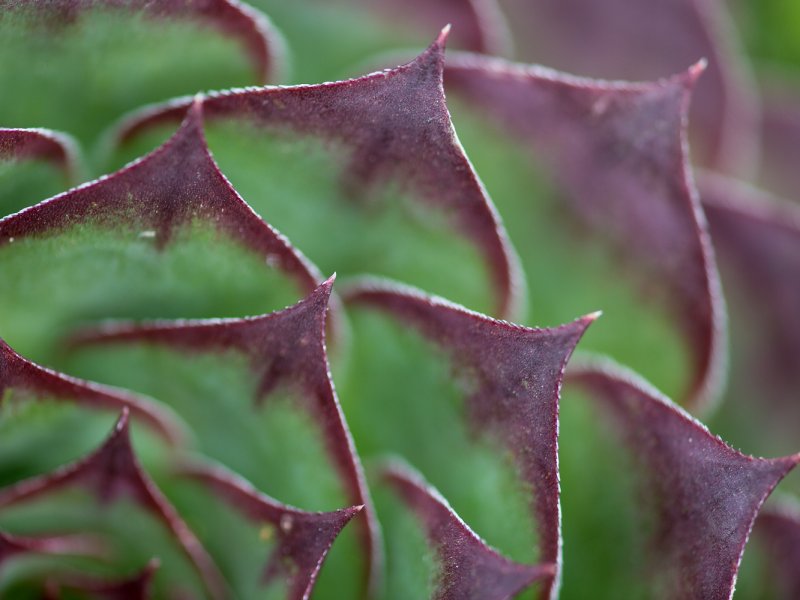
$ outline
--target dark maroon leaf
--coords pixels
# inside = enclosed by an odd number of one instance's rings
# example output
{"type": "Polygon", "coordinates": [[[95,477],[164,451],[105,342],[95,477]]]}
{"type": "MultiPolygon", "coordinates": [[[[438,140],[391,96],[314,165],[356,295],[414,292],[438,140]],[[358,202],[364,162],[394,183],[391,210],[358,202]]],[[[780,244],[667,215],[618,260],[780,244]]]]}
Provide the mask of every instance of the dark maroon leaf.
{"type": "Polygon", "coordinates": [[[264,570],[262,580],[266,584],[276,579],[286,580],[289,600],[307,600],[312,592],[317,576],[328,551],[339,533],[350,520],[363,509],[363,505],[347,508],[332,512],[307,512],[283,504],[261,493],[246,481],[227,471],[217,468],[187,466],[181,469],[180,473],[203,483],[251,520],[259,524],[268,523],[275,527],[267,534],[276,536],[277,546],[264,570]]]}
{"type": "Polygon", "coordinates": [[[642,493],[655,513],[652,543],[654,589],[658,595],[668,598],[698,598],[727,600],[731,597],[744,548],[758,511],[775,486],[800,460],[800,455],[771,459],[754,458],[738,452],[710,433],[707,428],[632,373],[610,363],[591,364],[572,366],[567,375],[567,382],[577,384],[596,400],[617,426],[635,463],[642,473],[642,493]]]}
{"type": "Polygon", "coordinates": [[[505,18],[495,0],[440,0],[436,2],[429,2],[425,0],[405,1],[391,0],[379,0],[365,3],[384,13],[395,22],[413,22],[419,27],[425,27],[434,30],[449,22],[453,27],[453,42],[463,49],[487,54],[508,55],[511,49],[511,38],[505,18]]]}
{"type": "Polygon", "coordinates": [[[91,594],[91,597],[97,600],[147,600],[151,598],[150,591],[155,573],[161,565],[157,559],[153,559],[139,572],[129,577],[116,581],[98,580],[82,576],[71,576],[61,578],[57,581],[48,582],[48,591],[56,598],[60,598],[60,589],[65,588],[71,590],[77,590],[85,594],[91,594]]]}
{"type": "Polygon", "coordinates": [[[774,574],[776,586],[780,594],[778,598],[784,600],[792,600],[800,597],[800,512],[795,505],[784,504],[778,507],[768,507],[761,512],[756,520],[754,531],[758,544],[766,550],[769,560],[768,564],[770,572],[774,574]]]}
{"type": "Polygon", "coordinates": [[[42,536],[33,537],[21,536],[0,532],[0,567],[8,560],[17,556],[29,554],[83,555],[102,556],[104,545],[97,539],[93,537],[80,535],[42,536]]]}
{"type": "Polygon", "coordinates": [[[94,10],[117,10],[131,14],[141,13],[150,18],[165,19],[190,19],[211,27],[237,40],[246,51],[262,82],[271,81],[279,67],[283,51],[281,39],[264,14],[236,0],[52,0],[44,3],[36,0],[0,0],[0,11],[20,10],[35,11],[44,23],[68,23],[78,18],[82,13],[94,10]]]}
{"type": "Polygon", "coordinates": [[[315,288],[320,277],[315,268],[276,231],[257,216],[235,191],[216,166],[208,150],[202,131],[202,106],[198,100],[192,104],[180,129],[162,146],[147,156],[108,176],[59,195],[49,200],[0,220],[0,247],[29,237],[51,235],[72,227],[88,224],[111,230],[136,228],[159,249],[168,246],[179,230],[199,221],[210,225],[245,248],[264,257],[265,267],[280,269],[295,280],[302,289],[309,291],[315,288]]]}
{"type": "Polygon", "coordinates": [[[75,182],[77,177],[78,160],[77,155],[78,151],[74,141],[65,134],[43,129],[24,129],[0,128],[0,161],[23,160],[42,160],[51,162],[64,171],[68,181],[75,182]]]}
{"type": "Polygon", "coordinates": [[[216,566],[195,536],[175,510],[141,468],[131,445],[128,421],[128,409],[125,408],[113,431],[102,446],[84,458],[43,475],[24,480],[0,490],[0,508],[6,507],[29,501],[75,485],[82,486],[95,495],[100,503],[106,504],[124,496],[137,503],[161,521],[173,535],[199,574],[210,595],[216,599],[227,598],[226,585],[216,566]]]}
{"type": "Polygon", "coordinates": [[[23,358],[0,339],[0,399],[9,391],[24,397],[45,398],[49,400],[68,401],[84,405],[118,412],[123,408],[129,408],[132,415],[146,423],[173,444],[179,443],[183,437],[182,428],[173,415],[161,407],[143,398],[126,391],[73,378],[35,364],[23,358]]]}
{"type": "Polygon", "coordinates": [[[780,429],[795,444],[800,415],[797,402],[800,391],[800,248],[800,209],[739,182],[718,176],[704,174],[698,180],[715,247],[719,255],[732,312],[731,324],[736,342],[730,394],[734,400],[748,403],[760,413],[759,418],[773,419],[767,427],[780,429]]]}
{"type": "Polygon", "coordinates": [[[334,280],[332,276],[305,299],[291,307],[268,315],[244,319],[169,322],[146,325],[114,325],[95,331],[86,331],[75,343],[82,344],[137,343],[145,342],[177,349],[187,353],[215,353],[233,349],[244,353],[259,381],[254,404],[260,405],[274,389],[284,385],[298,390],[308,412],[321,425],[327,449],[337,468],[348,495],[348,501],[355,506],[364,505],[365,518],[358,521],[373,578],[381,562],[377,524],[361,468],[330,377],[324,339],[326,314],[334,280]]]}
{"type": "Polygon", "coordinates": [[[440,562],[440,570],[433,599],[440,600],[480,599],[485,600],[506,600],[538,580],[551,579],[557,573],[555,564],[523,565],[509,560],[490,547],[464,523],[437,491],[426,484],[419,475],[406,466],[392,465],[384,470],[383,477],[398,493],[422,522],[440,562]]]}
{"type": "MultiPolygon", "coordinates": [[[[205,120],[232,118],[244,119],[258,127],[320,137],[341,143],[351,151],[344,182],[355,193],[362,193],[386,178],[393,178],[418,191],[428,203],[446,212],[456,227],[480,249],[488,265],[494,286],[496,314],[506,316],[514,314],[520,301],[524,285],[516,258],[493,206],[457,139],[445,103],[442,82],[447,27],[428,49],[408,64],[355,79],[318,85],[252,89],[214,94],[202,100],[205,120]]],[[[150,127],[180,119],[192,102],[186,99],[149,109],[134,115],[122,123],[115,135],[123,141],[150,127]]]]}
{"type": "Polygon", "coordinates": [[[705,406],[717,397],[725,361],[725,332],[724,305],[706,225],[692,180],[686,153],[685,124],[690,92],[703,67],[699,65],[673,78],[651,83],[632,84],[580,79],[538,67],[469,55],[457,55],[447,64],[446,75],[448,89],[463,95],[550,161],[576,215],[596,234],[609,237],[619,246],[622,259],[644,271],[648,292],[666,296],[665,300],[673,309],[694,359],[692,379],[687,386],[686,403],[695,410],[705,406]]]}
{"type": "Polygon", "coordinates": [[[428,297],[413,290],[375,282],[356,287],[347,294],[347,302],[380,310],[416,329],[451,355],[456,365],[476,380],[466,400],[467,416],[474,431],[499,441],[514,457],[521,477],[535,492],[530,506],[539,529],[539,561],[556,565],[555,574],[544,587],[543,596],[554,596],[557,587],[561,551],[559,493],[557,458],[558,406],[561,379],[566,362],[586,328],[598,315],[589,315],[564,326],[548,329],[532,329],[489,318],[436,298],[428,297]]]}
{"type": "Polygon", "coordinates": [[[524,61],[545,64],[569,72],[606,79],[653,80],[681,71],[704,57],[710,63],[707,73],[699,83],[692,109],[693,155],[701,164],[733,173],[746,174],[753,168],[758,152],[758,108],[749,70],[737,45],[736,35],[725,2],[700,0],[604,0],[502,0],[518,46],[518,54],[524,61]]]}

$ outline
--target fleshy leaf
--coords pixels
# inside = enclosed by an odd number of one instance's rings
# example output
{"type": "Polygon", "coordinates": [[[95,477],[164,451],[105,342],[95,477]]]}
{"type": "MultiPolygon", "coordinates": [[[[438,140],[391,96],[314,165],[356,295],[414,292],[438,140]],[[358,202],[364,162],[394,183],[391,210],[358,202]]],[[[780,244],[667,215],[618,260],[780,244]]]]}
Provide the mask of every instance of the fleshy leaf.
{"type": "Polygon", "coordinates": [[[800,513],[796,506],[784,503],[776,507],[767,507],[759,514],[754,527],[754,535],[758,544],[766,550],[769,560],[770,571],[774,577],[774,587],[780,592],[775,597],[779,599],[788,600],[800,597],[800,534],[800,513]]]}
{"type": "Polygon", "coordinates": [[[286,579],[289,600],[307,600],[312,592],[319,570],[334,540],[349,521],[362,510],[364,506],[356,506],[332,512],[307,512],[283,504],[261,493],[246,481],[220,468],[188,466],[180,469],[180,474],[200,481],[245,515],[249,520],[262,524],[269,523],[275,528],[266,531],[274,532],[278,544],[263,572],[262,582],[266,584],[277,579],[286,579]]]}
{"type": "Polygon", "coordinates": [[[749,408],[742,430],[746,432],[770,430],[773,434],[768,441],[773,442],[781,435],[794,447],[800,416],[796,406],[800,390],[800,271],[800,208],[779,200],[737,181],[705,173],[698,181],[715,248],[720,258],[726,290],[730,299],[734,357],[729,396],[728,415],[736,408],[749,408]],[[763,422],[763,427],[754,427],[755,422],[763,422]]]}
{"type": "Polygon", "coordinates": [[[8,91],[0,117],[6,124],[33,126],[41,123],[73,132],[83,139],[102,128],[101,115],[108,122],[134,107],[169,97],[161,94],[193,92],[200,88],[268,81],[275,77],[283,54],[282,40],[264,14],[236,0],[135,0],[122,2],[117,0],[57,0],[44,3],[33,0],[2,0],[0,24],[4,39],[0,49],[8,57],[30,54],[23,78],[10,59],[0,71],[0,78],[8,91]],[[235,67],[232,73],[220,73],[213,54],[206,63],[207,73],[195,71],[194,60],[205,53],[200,40],[225,57],[224,43],[237,47],[237,52],[246,56],[256,77],[241,79],[235,67]],[[32,104],[25,93],[42,79],[60,103],[57,108],[46,98],[32,104]],[[146,38],[159,30],[165,38],[175,37],[172,47],[164,46],[158,62],[159,70],[147,65],[147,55],[172,40],[146,38]],[[129,82],[117,76],[122,69],[140,79],[129,93],[120,93],[129,88],[129,82]],[[171,82],[163,76],[171,69],[173,61],[183,65],[186,71],[177,73],[171,82]],[[136,52],[142,60],[133,62],[125,53],[136,52]],[[128,45],[139,35],[146,45],[128,45]],[[73,80],[67,82],[62,75],[66,72],[73,80]],[[80,56],[82,63],[74,64],[75,55],[80,56]],[[89,61],[84,53],[96,53],[89,61]],[[42,64],[43,53],[50,64],[42,64]],[[129,41],[119,32],[126,31],[129,41]]]}
{"type": "Polygon", "coordinates": [[[0,490],[0,508],[14,505],[47,495],[64,488],[75,485],[84,486],[97,497],[99,502],[107,504],[125,496],[139,504],[161,521],[174,536],[202,579],[210,595],[215,598],[226,598],[226,585],[213,562],[195,536],[170,504],[140,467],[131,445],[128,421],[128,410],[126,407],[111,433],[102,446],[81,460],[62,467],[50,473],[24,480],[0,490]]]}
{"type": "Polygon", "coordinates": [[[129,577],[116,581],[96,580],[91,578],[78,576],[63,577],[55,581],[48,582],[47,591],[50,595],[47,597],[56,600],[61,598],[61,589],[78,590],[83,593],[91,594],[91,597],[97,600],[147,600],[151,598],[150,591],[154,576],[160,565],[158,559],[152,559],[143,569],[129,577]]]}
{"type": "Polygon", "coordinates": [[[546,564],[533,566],[523,565],[509,560],[490,547],[462,521],[439,493],[424,482],[418,474],[406,466],[390,465],[381,475],[394,488],[424,524],[430,542],[434,547],[441,565],[434,595],[435,600],[451,600],[473,598],[487,600],[506,600],[538,580],[553,577],[556,573],[555,565],[546,564]]]}
{"type": "MultiPolygon", "coordinates": [[[[444,216],[448,223],[466,237],[477,250],[486,266],[492,286],[491,310],[502,317],[514,314],[521,300],[523,283],[516,258],[489,198],[456,138],[445,103],[442,82],[446,28],[428,49],[408,64],[355,79],[317,85],[254,89],[218,93],[203,99],[203,114],[207,123],[235,119],[274,134],[316,138],[344,147],[337,158],[345,161],[342,184],[351,200],[360,197],[366,210],[371,196],[377,195],[377,186],[397,182],[402,191],[414,191],[413,200],[444,216]]],[[[144,110],[123,121],[115,135],[122,143],[152,128],[176,121],[184,115],[191,101],[186,99],[144,110]]],[[[344,232],[350,245],[354,244],[352,232],[344,232]]],[[[303,231],[286,231],[290,236],[303,235],[303,231]]],[[[321,262],[328,259],[324,255],[311,257],[321,262]]],[[[328,229],[323,237],[339,233],[328,229]]]]}
{"type": "Polygon", "coordinates": [[[746,174],[753,168],[758,152],[758,111],[757,100],[747,63],[738,51],[736,35],[725,3],[699,0],[672,0],[668,2],[633,0],[608,0],[602,3],[586,0],[504,0],[502,4],[508,16],[521,58],[569,72],[606,79],[653,80],[681,70],[703,58],[708,59],[709,69],[697,86],[696,98],[692,104],[693,152],[695,160],[704,165],[732,173],[746,174]]]}
{"type": "Polygon", "coordinates": [[[77,379],[37,365],[23,358],[0,339],[0,398],[7,398],[6,394],[18,395],[25,397],[43,398],[74,402],[89,407],[118,411],[123,408],[128,408],[134,417],[142,420],[174,445],[183,439],[182,427],[176,422],[175,417],[154,403],[125,391],[77,379]]]}
{"type": "Polygon", "coordinates": [[[429,26],[432,30],[449,22],[453,27],[453,42],[459,47],[465,50],[489,54],[508,55],[511,48],[510,32],[504,16],[495,0],[449,0],[434,2],[421,1],[413,2],[406,2],[394,0],[380,0],[376,2],[364,2],[385,13],[387,17],[395,22],[412,20],[419,25],[429,26]]]}
{"type": "Polygon", "coordinates": [[[42,129],[20,129],[0,128],[0,217],[7,215],[63,190],[67,185],[78,182],[80,164],[77,147],[73,140],[65,134],[42,129]]]}
{"type": "MultiPolygon", "coordinates": [[[[354,506],[365,505],[365,518],[358,520],[362,544],[372,576],[376,576],[380,563],[378,530],[362,471],[329,374],[324,340],[326,315],[333,282],[333,276],[297,304],[282,311],[245,319],[170,322],[138,325],[117,324],[95,331],[86,331],[74,341],[81,346],[101,345],[104,350],[119,345],[145,345],[159,347],[193,357],[204,354],[214,356],[232,352],[245,355],[250,376],[255,379],[248,418],[252,421],[252,409],[263,410],[273,393],[288,389],[298,395],[290,399],[290,405],[303,410],[318,424],[326,451],[340,479],[348,500],[354,506]]],[[[222,456],[215,456],[213,439],[219,437],[220,421],[208,422],[207,414],[198,415],[196,411],[180,411],[198,435],[201,447],[215,459],[226,462],[222,456]]],[[[215,402],[226,411],[223,399],[210,398],[207,403],[215,402]]],[[[238,471],[244,467],[240,464],[225,464],[238,471]]],[[[172,400],[168,392],[159,396],[166,401],[172,400]]],[[[248,435],[244,426],[240,434],[242,441],[248,435]]]]}
{"type": "Polygon", "coordinates": [[[578,385],[599,403],[617,426],[628,450],[643,474],[642,493],[655,513],[652,547],[653,593],[658,597],[726,599],[731,597],[744,548],[759,509],[778,482],[800,461],[800,455],[771,459],[754,458],[738,452],[710,433],[707,428],[632,373],[610,363],[589,363],[579,366],[571,366],[567,374],[567,383],[578,385]]]}
{"type": "Polygon", "coordinates": [[[598,315],[591,315],[560,327],[549,329],[532,329],[485,317],[439,299],[425,296],[413,290],[372,282],[353,288],[347,295],[347,302],[359,306],[366,306],[384,312],[404,325],[412,327],[451,356],[457,368],[465,373],[469,381],[465,409],[471,429],[478,435],[494,439],[513,456],[518,475],[534,493],[529,505],[538,526],[539,542],[539,561],[556,564],[555,574],[544,587],[543,597],[554,596],[557,590],[561,551],[559,493],[557,462],[558,403],[561,379],[565,364],[586,328],[598,315]]]}
{"type": "Polygon", "coordinates": [[[0,319],[6,339],[19,348],[19,338],[32,345],[34,328],[45,340],[56,337],[67,321],[94,317],[151,316],[191,316],[187,311],[206,316],[228,312],[258,314],[269,308],[270,294],[278,307],[285,304],[287,294],[274,278],[277,273],[305,292],[314,288],[320,275],[277,231],[262,221],[239,196],[216,167],[203,138],[199,103],[193,105],[179,131],[158,150],[117,172],[0,220],[0,278],[16,281],[34,267],[38,277],[26,277],[25,282],[4,289],[0,301],[0,319]],[[62,287],[55,295],[36,289],[36,283],[47,284],[46,274],[58,278],[59,270],[70,283],[49,282],[62,287]],[[213,260],[223,258],[226,247],[232,254],[226,258],[236,263],[220,270],[213,260]],[[237,274],[236,264],[249,265],[259,273],[237,274]],[[49,245],[48,263],[36,265],[49,245]],[[213,240],[214,258],[202,254],[213,240]],[[187,245],[191,246],[191,261],[182,255],[187,245]]]}
{"type": "Polygon", "coordinates": [[[51,162],[63,170],[69,181],[74,181],[76,176],[77,162],[77,148],[74,141],[63,133],[40,129],[22,129],[0,128],[0,160],[26,160],[37,159],[51,162]]]}
{"type": "Polygon", "coordinates": [[[686,403],[696,410],[716,399],[725,362],[724,306],[709,238],[686,156],[685,125],[690,91],[703,68],[699,65],[673,78],[652,83],[628,84],[575,78],[535,66],[517,64],[473,55],[458,55],[449,60],[446,71],[447,88],[462,95],[550,160],[575,216],[597,235],[609,237],[620,250],[620,258],[643,270],[647,291],[660,297],[672,308],[695,362],[685,391],[686,403]]]}

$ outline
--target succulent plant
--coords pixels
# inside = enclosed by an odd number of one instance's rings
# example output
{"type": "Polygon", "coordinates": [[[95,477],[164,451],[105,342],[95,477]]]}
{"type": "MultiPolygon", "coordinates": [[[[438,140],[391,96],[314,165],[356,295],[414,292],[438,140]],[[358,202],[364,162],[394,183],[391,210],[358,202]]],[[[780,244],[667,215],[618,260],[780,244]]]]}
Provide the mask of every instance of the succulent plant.
{"type": "Polygon", "coordinates": [[[215,0],[0,0],[0,550],[0,597],[16,599],[437,598],[705,598],[796,598],[800,592],[800,485],[789,474],[800,460],[800,210],[788,198],[796,192],[800,117],[792,76],[800,61],[793,20],[772,5],[689,0],[442,0],[299,2],[215,0]]]}

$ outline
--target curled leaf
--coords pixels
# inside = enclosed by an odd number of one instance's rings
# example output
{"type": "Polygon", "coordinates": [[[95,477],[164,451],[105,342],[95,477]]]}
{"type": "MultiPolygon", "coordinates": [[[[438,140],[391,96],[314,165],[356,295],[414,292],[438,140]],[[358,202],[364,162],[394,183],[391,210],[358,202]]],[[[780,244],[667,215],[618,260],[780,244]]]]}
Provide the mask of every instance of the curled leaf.
{"type": "MultiPolygon", "coordinates": [[[[501,316],[513,315],[522,299],[523,285],[516,258],[493,206],[457,139],[445,103],[442,82],[446,28],[428,49],[408,64],[355,79],[324,84],[254,89],[217,93],[203,99],[203,115],[207,122],[228,119],[243,120],[252,127],[318,138],[344,146],[346,159],[344,185],[351,197],[368,196],[373,187],[388,180],[399,182],[402,188],[416,191],[422,204],[444,213],[449,222],[478,249],[487,267],[493,287],[493,312],[501,316]]],[[[171,103],[144,110],[123,122],[115,134],[120,141],[128,140],[152,127],[180,119],[191,104],[191,100],[177,100],[171,103]]]]}
{"type": "Polygon", "coordinates": [[[738,452],[710,433],[707,428],[636,376],[611,363],[572,366],[567,374],[567,382],[581,387],[592,399],[596,400],[617,426],[634,462],[643,474],[642,492],[655,512],[652,545],[654,592],[658,597],[725,599],[731,598],[744,548],[760,507],[776,485],[800,460],[800,454],[776,459],[753,458],[738,452]]]}
{"type": "Polygon", "coordinates": [[[672,308],[695,363],[685,393],[686,403],[694,409],[705,408],[718,397],[725,365],[725,309],[709,237],[686,155],[685,126],[690,92],[703,69],[700,65],[670,79],[650,83],[630,84],[576,78],[538,67],[471,55],[457,55],[447,64],[446,79],[448,88],[468,99],[551,162],[573,212],[595,234],[610,237],[626,260],[644,272],[648,291],[655,292],[672,308]]]}
{"type": "Polygon", "coordinates": [[[24,129],[0,128],[0,161],[23,160],[43,160],[51,162],[63,171],[69,181],[75,181],[77,174],[77,148],[74,141],[69,137],[62,133],[41,129],[24,129]]]}
{"type": "Polygon", "coordinates": [[[324,340],[326,316],[334,278],[332,277],[317,288],[304,300],[284,310],[262,316],[243,319],[171,322],[136,325],[119,324],[92,331],[88,330],[74,340],[79,345],[147,344],[166,348],[193,356],[204,354],[216,355],[231,351],[243,354],[255,379],[253,405],[260,408],[276,390],[288,388],[299,393],[290,401],[306,411],[319,426],[328,455],[336,468],[349,501],[355,506],[364,505],[365,518],[358,520],[364,550],[372,577],[376,576],[380,561],[377,525],[359,460],[330,378],[324,340]]]}
{"type": "Polygon", "coordinates": [[[123,496],[132,500],[159,519],[173,535],[197,571],[209,594],[215,599],[226,598],[226,585],[212,560],[189,528],[141,468],[131,445],[128,420],[128,410],[126,407],[111,434],[99,448],[84,458],[46,474],[21,481],[0,490],[0,508],[11,506],[50,494],[69,486],[82,486],[95,495],[100,503],[107,504],[123,496]]]}
{"type": "Polygon", "coordinates": [[[512,455],[520,478],[533,489],[530,509],[538,526],[539,542],[539,561],[556,565],[553,577],[544,585],[543,597],[554,596],[558,587],[561,549],[558,470],[557,465],[558,405],[563,369],[576,344],[597,314],[587,316],[563,326],[549,329],[532,329],[488,318],[437,298],[428,297],[416,291],[378,282],[357,285],[346,294],[348,304],[370,307],[386,313],[404,325],[410,326],[451,355],[458,369],[466,373],[471,382],[465,403],[467,420],[475,433],[496,440],[512,455]]]}
{"type": "Polygon", "coordinates": [[[20,129],[0,128],[0,217],[10,214],[61,191],[79,181],[83,170],[79,150],[73,139],[65,134],[44,129],[20,129]]]}
{"type": "Polygon", "coordinates": [[[522,591],[536,581],[556,575],[556,565],[546,564],[532,566],[519,564],[509,560],[490,547],[462,521],[438,492],[426,484],[417,473],[405,466],[391,465],[383,471],[382,476],[398,493],[423,523],[430,541],[434,547],[440,563],[440,569],[433,598],[437,600],[452,600],[470,598],[489,600],[505,600],[522,591]]]}
{"type": "Polygon", "coordinates": [[[331,512],[307,512],[283,504],[261,493],[246,481],[220,468],[188,466],[180,469],[180,474],[196,480],[204,484],[252,521],[261,524],[270,523],[274,528],[266,531],[274,532],[278,544],[263,572],[262,583],[267,584],[276,579],[285,579],[288,591],[287,600],[305,600],[309,598],[324,560],[335,539],[348,522],[362,510],[364,506],[356,506],[331,512]]]}

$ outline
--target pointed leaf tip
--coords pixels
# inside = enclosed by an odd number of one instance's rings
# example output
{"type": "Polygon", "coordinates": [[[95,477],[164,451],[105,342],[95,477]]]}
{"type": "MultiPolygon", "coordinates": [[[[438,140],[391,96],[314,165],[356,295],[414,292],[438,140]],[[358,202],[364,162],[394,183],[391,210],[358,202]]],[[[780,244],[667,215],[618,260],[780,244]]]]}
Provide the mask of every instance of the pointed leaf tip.
{"type": "MultiPolygon", "coordinates": [[[[518,475],[531,490],[530,511],[539,531],[538,541],[541,560],[559,566],[561,545],[558,472],[557,464],[559,391],[564,368],[580,338],[592,321],[591,315],[555,328],[533,329],[494,319],[407,287],[376,280],[368,280],[351,288],[345,297],[348,304],[368,307],[386,313],[404,326],[410,326],[442,349],[452,360],[457,370],[464,370],[474,382],[468,391],[465,403],[466,418],[471,429],[501,444],[513,457],[518,475]]],[[[545,585],[549,596],[558,578],[554,578],[545,585]]]]}
{"type": "Polygon", "coordinates": [[[652,543],[648,546],[656,587],[668,598],[702,598],[728,600],[732,594],[745,545],[760,507],[778,483],[798,462],[798,455],[772,459],[753,458],[738,452],[710,433],[708,429],[634,374],[610,362],[589,362],[568,371],[567,382],[578,385],[597,401],[616,426],[642,478],[641,491],[649,501],[646,506],[655,513],[652,543]]]}
{"type": "MultiPolygon", "coordinates": [[[[313,85],[234,90],[208,96],[203,102],[205,123],[230,120],[243,121],[260,129],[287,131],[343,145],[346,152],[339,184],[346,188],[348,194],[369,195],[388,183],[398,182],[414,201],[446,219],[447,227],[474,246],[492,284],[490,289],[492,312],[504,318],[513,318],[522,300],[525,283],[515,252],[486,191],[455,136],[443,92],[444,46],[445,30],[427,49],[406,65],[348,80],[313,85]]],[[[185,100],[152,108],[123,122],[118,130],[118,139],[127,139],[156,125],[174,121],[185,113],[189,101],[185,100]]]]}
{"type": "MultiPolygon", "coordinates": [[[[448,91],[459,93],[534,151],[534,159],[548,161],[564,193],[560,194],[578,225],[615,249],[614,258],[650,296],[656,295],[662,311],[670,315],[692,358],[681,401],[694,409],[708,409],[720,397],[726,363],[726,330],[725,307],[710,238],[693,180],[686,145],[686,122],[692,84],[699,71],[695,66],[670,78],[644,83],[624,83],[578,78],[526,65],[474,55],[449,56],[445,71],[448,91]]],[[[644,371],[646,363],[634,365],[644,371]]]]}
{"type": "Polygon", "coordinates": [[[129,410],[124,408],[112,431],[100,447],[83,458],[42,475],[30,478],[0,489],[0,508],[16,505],[21,502],[41,498],[75,485],[84,487],[95,496],[100,504],[112,502],[124,495],[150,513],[163,524],[172,535],[193,566],[211,597],[220,600],[227,597],[226,584],[216,565],[190,529],[141,467],[131,444],[129,429],[129,410]]]}
{"type": "Polygon", "coordinates": [[[438,36],[435,43],[440,47],[444,48],[447,40],[450,34],[452,27],[449,23],[443,27],[438,36]]]}
{"type": "Polygon", "coordinates": [[[261,316],[238,319],[216,319],[130,324],[118,324],[112,327],[85,331],[75,342],[79,345],[129,344],[148,344],[191,354],[213,354],[231,351],[241,353],[249,364],[254,381],[253,406],[260,408],[281,384],[293,385],[298,393],[290,395],[296,407],[304,411],[318,424],[321,437],[346,493],[347,501],[355,505],[366,505],[365,516],[358,524],[371,575],[381,562],[378,527],[361,467],[330,376],[325,343],[325,321],[334,279],[330,277],[299,302],[285,309],[261,316]]]}
{"type": "Polygon", "coordinates": [[[536,581],[553,577],[557,570],[555,564],[525,565],[509,560],[487,545],[452,509],[444,498],[408,466],[395,463],[386,465],[381,471],[381,478],[392,486],[421,522],[437,556],[440,572],[433,596],[434,600],[460,600],[464,598],[480,598],[484,600],[505,600],[524,590],[536,581]]]}
{"type": "Polygon", "coordinates": [[[193,465],[185,465],[179,469],[179,474],[202,483],[249,519],[260,524],[269,523],[276,527],[277,547],[273,549],[262,575],[264,585],[275,579],[283,578],[287,584],[288,600],[306,600],[311,594],[319,571],[335,539],[346,525],[364,509],[364,505],[353,506],[331,512],[307,512],[285,505],[255,489],[252,485],[222,468],[193,465]]]}

